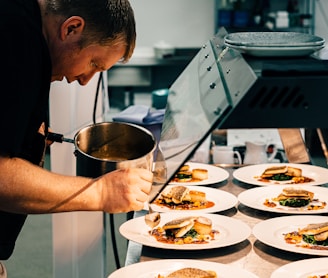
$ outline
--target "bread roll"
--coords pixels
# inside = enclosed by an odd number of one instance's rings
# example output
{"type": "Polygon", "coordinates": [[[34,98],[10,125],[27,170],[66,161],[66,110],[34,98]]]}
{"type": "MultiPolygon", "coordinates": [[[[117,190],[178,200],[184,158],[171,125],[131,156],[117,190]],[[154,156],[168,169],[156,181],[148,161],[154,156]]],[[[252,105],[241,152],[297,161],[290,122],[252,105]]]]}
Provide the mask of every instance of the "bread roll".
{"type": "Polygon", "coordinates": [[[197,202],[203,202],[203,203],[207,201],[206,198],[206,193],[204,192],[194,190],[190,190],[189,192],[190,202],[194,203],[197,202]]]}
{"type": "Polygon", "coordinates": [[[194,226],[193,227],[196,232],[201,235],[208,235],[211,233],[212,229],[212,221],[208,218],[201,216],[199,217],[197,217],[194,222],[194,226]]]}
{"type": "Polygon", "coordinates": [[[302,175],[302,170],[298,168],[288,166],[287,169],[287,173],[284,174],[295,177],[301,177],[302,175]]]}
{"type": "Polygon", "coordinates": [[[204,169],[193,169],[192,172],[192,179],[203,180],[208,179],[208,170],[204,169]]]}

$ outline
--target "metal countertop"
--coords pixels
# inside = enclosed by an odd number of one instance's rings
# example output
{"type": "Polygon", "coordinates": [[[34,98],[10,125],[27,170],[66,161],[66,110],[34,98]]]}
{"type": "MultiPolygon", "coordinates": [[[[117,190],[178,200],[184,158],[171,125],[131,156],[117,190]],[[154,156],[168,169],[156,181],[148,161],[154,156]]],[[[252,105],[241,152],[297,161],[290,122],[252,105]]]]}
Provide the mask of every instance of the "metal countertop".
{"type": "MultiPolygon", "coordinates": [[[[261,278],[270,278],[272,272],[284,265],[294,261],[318,257],[314,256],[289,252],[277,249],[264,244],[259,241],[251,234],[248,239],[242,242],[232,246],[221,248],[206,250],[189,251],[160,249],[144,246],[134,242],[129,242],[126,260],[126,265],[128,265],[139,262],[162,259],[192,259],[203,260],[233,265],[251,272],[261,278]]],[[[268,219],[273,217],[286,216],[286,214],[273,213],[252,209],[238,203],[236,207],[220,213],[219,214],[232,217],[243,221],[252,228],[258,223],[263,220],[268,219]]],[[[230,174],[228,180],[220,183],[211,185],[211,187],[220,189],[231,193],[236,196],[245,190],[255,187],[235,180],[232,175],[233,169],[228,169],[230,174]]],[[[143,215],[148,211],[141,211],[135,213],[135,218],[143,215]]]]}

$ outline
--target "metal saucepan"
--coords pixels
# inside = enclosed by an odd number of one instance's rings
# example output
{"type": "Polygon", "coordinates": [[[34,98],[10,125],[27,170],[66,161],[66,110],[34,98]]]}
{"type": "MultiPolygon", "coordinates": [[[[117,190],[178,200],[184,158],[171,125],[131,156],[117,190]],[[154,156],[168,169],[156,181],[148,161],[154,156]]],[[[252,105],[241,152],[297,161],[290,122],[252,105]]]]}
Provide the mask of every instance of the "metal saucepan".
{"type": "Polygon", "coordinates": [[[49,133],[48,139],[58,142],[69,142],[75,144],[75,154],[77,159],[76,170],[77,175],[89,177],[98,177],[108,172],[122,168],[144,168],[151,171],[153,167],[154,157],[154,152],[156,148],[156,141],[152,133],[146,129],[137,125],[127,123],[113,122],[102,122],[84,127],[75,134],[74,140],[65,138],[61,134],[49,133]]]}

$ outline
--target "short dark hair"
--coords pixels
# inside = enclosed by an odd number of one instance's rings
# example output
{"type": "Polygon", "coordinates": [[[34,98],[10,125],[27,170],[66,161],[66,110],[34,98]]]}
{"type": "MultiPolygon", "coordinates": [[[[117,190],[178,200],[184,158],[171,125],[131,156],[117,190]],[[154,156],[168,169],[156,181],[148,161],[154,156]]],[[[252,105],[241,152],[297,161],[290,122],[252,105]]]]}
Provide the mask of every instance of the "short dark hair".
{"type": "Polygon", "coordinates": [[[72,16],[81,16],[85,21],[85,34],[80,43],[80,47],[82,48],[95,43],[101,45],[105,45],[126,44],[126,50],[122,58],[122,62],[127,62],[132,55],[135,46],[136,36],[134,12],[128,0],[45,0],[45,12],[51,14],[64,17],[66,19],[72,16]]]}

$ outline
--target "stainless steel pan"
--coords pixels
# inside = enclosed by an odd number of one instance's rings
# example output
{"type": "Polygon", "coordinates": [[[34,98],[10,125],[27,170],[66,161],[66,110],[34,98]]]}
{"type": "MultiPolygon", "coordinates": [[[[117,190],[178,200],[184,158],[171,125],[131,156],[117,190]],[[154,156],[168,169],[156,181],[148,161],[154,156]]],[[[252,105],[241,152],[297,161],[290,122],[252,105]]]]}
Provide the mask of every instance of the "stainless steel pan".
{"type": "Polygon", "coordinates": [[[143,168],[152,170],[154,158],[154,152],[156,148],[156,141],[151,132],[144,128],[134,124],[114,122],[102,122],[84,127],[75,134],[74,139],[65,138],[62,134],[53,133],[49,133],[48,140],[59,142],[69,142],[75,145],[75,153],[77,161],[76,174],[89,177],[96,177],[116,169],[125,168],[143,168]]]}

